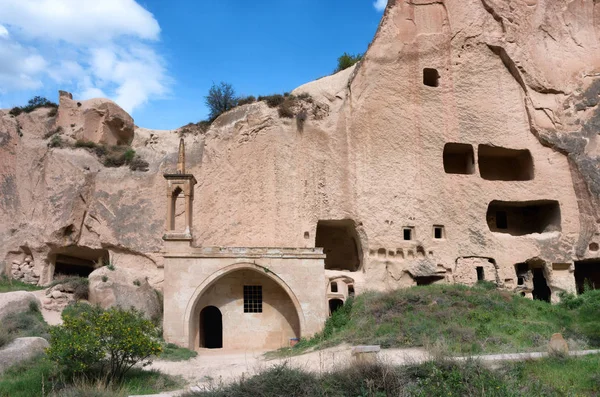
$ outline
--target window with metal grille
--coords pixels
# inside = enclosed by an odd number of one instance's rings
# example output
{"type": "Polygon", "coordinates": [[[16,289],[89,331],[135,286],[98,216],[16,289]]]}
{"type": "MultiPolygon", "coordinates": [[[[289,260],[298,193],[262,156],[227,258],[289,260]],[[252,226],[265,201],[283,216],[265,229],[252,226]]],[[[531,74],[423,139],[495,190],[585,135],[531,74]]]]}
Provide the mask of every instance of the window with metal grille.
{"type": "Polygon", "coordinates": [[[244,286],[244,313],[262,313],[262,286],[244,286]]]}

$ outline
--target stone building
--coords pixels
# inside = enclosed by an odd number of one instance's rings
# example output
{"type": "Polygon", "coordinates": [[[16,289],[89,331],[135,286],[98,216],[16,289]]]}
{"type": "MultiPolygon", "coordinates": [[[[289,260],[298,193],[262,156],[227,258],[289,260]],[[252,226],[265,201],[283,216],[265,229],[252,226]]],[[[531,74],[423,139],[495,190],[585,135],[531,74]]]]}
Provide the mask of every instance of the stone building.
{"type": "Polygon", "coordinates": [[[165,240],[164,285],[164,336],[166,340],[191,348],[272,349],[288,346],[299,339],[301,335],[311,335],[321,329],[326,317],[324,288],[319,288],[324,282],[324,262],[325,256],[320,248],[193,247],[193,210],[194,188],[197,183],[193,175],[185,173],[185,150],[182,138],[179,149],[177,174],[166,174],[168,203],[165,240]],[[184,202],[183,223],[178,227],[175,221],[178,200],[184,202]]]}

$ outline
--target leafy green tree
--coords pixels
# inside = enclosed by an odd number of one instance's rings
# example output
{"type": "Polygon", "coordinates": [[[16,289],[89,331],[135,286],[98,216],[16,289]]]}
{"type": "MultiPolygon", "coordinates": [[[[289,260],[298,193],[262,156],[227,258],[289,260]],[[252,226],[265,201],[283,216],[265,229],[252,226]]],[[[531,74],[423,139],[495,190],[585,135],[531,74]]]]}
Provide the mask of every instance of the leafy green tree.
{"type": "Polygon", "coordinates": [[[348,68],[352,66],[361,60],[363,56],[363,54],[354,54],[356,55],[350,54],[345,52],[345,53],[338,58],[337,62],[337,67],[334,71],[334,73],[336,73],[348,68]]]}
{"type": "Polygon", "coordinates": [[[111,308],[107,310],[83,304],[77,304],[63,313],[63,324],[50,329],[50,347],[47,351],[48,357],[59,364],[71,375],[81,374],[96,375],[105,378],[107,382],[121,382],[125,374],[136,364],[140,362],[143,366],[150,364],[149,358],[160,354],[162,349],[157,330],[151,322],[143,317],[142,313],[134,309],[126,310],[118,308],[111,308]]]}
{"type": "Polygon", "coordinates": [[[205,102],[209,110],[209,118],[211,121],[215,119],[220,115],[238,105],[238,99],[231,84],[222,82],[217,85],[213,83],[212,87],[210,89],[208,94],[205,98],[205,102]]]}

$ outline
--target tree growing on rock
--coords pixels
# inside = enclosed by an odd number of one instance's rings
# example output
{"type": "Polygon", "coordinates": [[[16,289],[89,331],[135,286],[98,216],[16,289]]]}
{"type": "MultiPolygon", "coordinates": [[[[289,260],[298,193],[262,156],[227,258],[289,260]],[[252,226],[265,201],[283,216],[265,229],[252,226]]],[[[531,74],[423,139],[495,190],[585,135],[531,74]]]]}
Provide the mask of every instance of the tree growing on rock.
{"type": "Polygon", "coordinates": [[[350,54],[345,52],[345,53],[338,58],[337,63],[337,67],[334,71],[334,73],[336,73],[346,69],[352,66],[361,60],[363,56],[363,54],[354,54],[356,55],[350,54]]]}
{"type": "Polygon", "coordinates": [[[205,98],[205,102],[209,110],[209,118],[211,121],[215,119],[223,113],[237,106],[238,104],[238,99],[231,84],[223,82],[212,85],[207,96],[205,98]]]}

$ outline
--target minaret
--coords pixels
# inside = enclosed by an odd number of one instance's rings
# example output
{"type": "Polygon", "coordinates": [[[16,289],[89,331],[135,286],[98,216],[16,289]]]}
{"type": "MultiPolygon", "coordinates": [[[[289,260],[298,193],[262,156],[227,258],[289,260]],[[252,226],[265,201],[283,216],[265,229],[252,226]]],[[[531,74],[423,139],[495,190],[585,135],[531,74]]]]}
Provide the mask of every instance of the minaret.
{"type": "Polygon", "coordinates": [[[163,175],[167,181],[167,195],[169,204],[167,209],[166,224],[166,231],[163,237],[164,241],[192,241],[192,229],[193,225],[192,220],[193,207],[194,187],[197,182],[192,174],[186,174],[185,169],[185,145],[184,140],[182,137],[179,144],[177,168],[176,173],[168,173],[163,175]],[[183,230],[176,230],[175,216],[177,204],[177,199],[185,199],[185,222],[183,230]]]}
{"type": "Polygon", "coordinates": [[[180,139],[179,148],[178,160],[177,169],[177,174],[185,174],[185,146],[184,139],[182,138],[180,139]]]}

